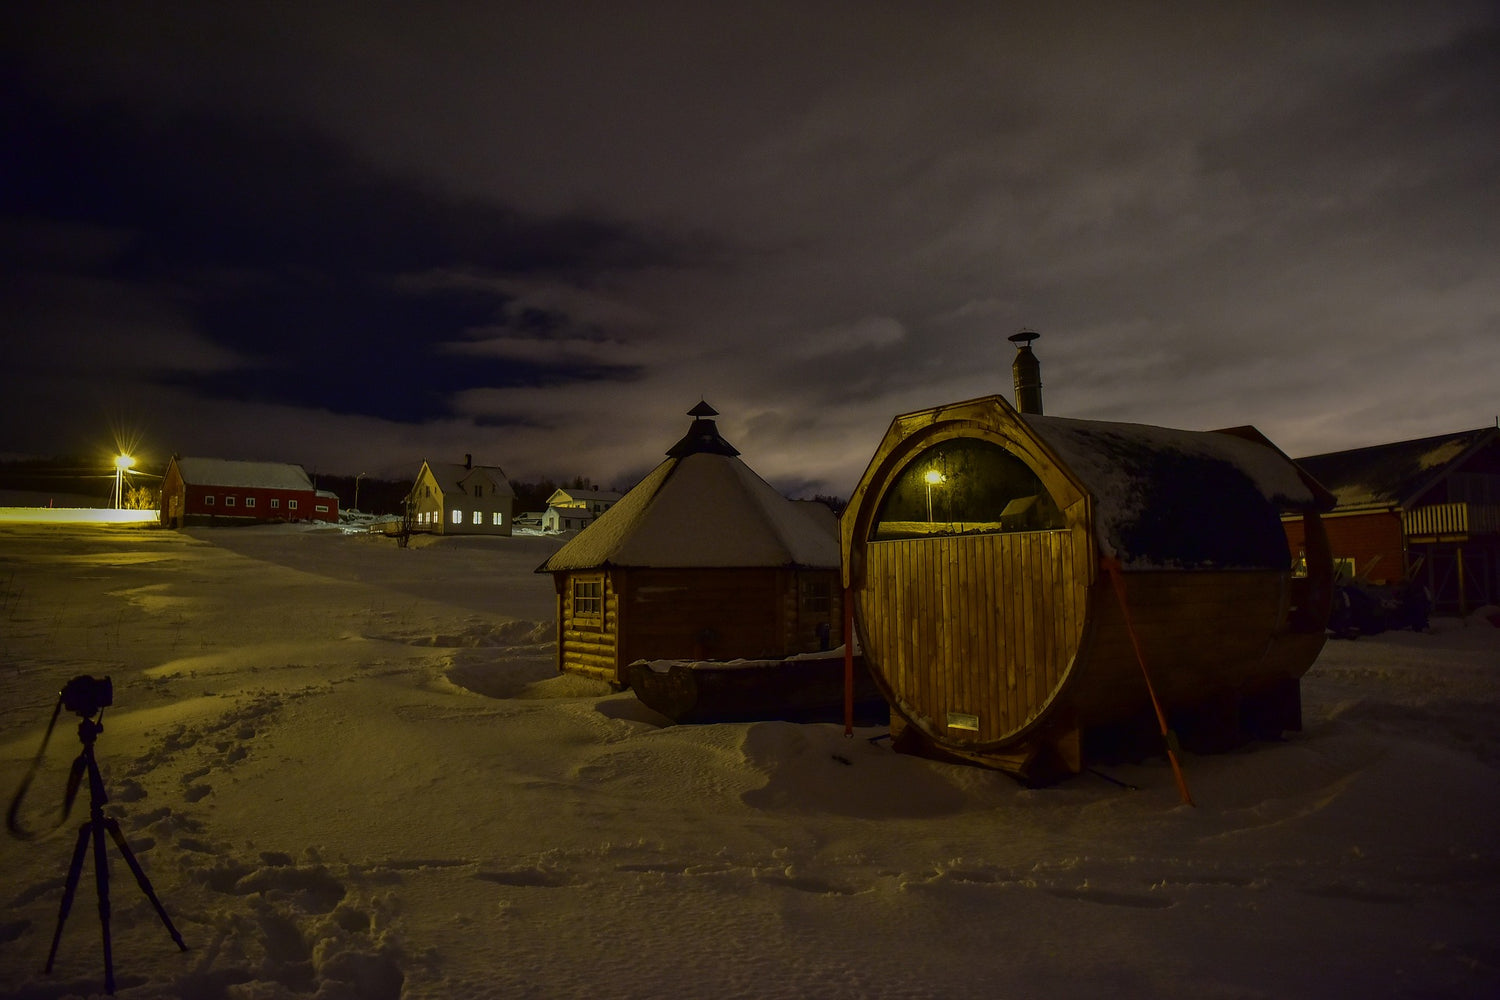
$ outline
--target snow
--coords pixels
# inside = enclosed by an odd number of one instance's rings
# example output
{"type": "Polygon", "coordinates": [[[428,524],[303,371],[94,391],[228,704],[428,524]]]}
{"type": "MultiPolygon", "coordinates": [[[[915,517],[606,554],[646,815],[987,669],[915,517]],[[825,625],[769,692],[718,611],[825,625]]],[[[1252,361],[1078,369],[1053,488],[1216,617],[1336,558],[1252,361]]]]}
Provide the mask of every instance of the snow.
{"type": "Polygon", "coordinates": [[[219,487],[284,489],[293,490],[311,490],[314,486],[302,467],[287,463],[244,461],[197,457],[185,457],[176,461],[183,482],[190,484],[219,487]]]}
{"type": "Polygon", "coordinates": [[[1246,528],[1236,515],[1252,520],[1258,512],[1248,507],[1238,495],[1250,489],[1268,509],[1262,518],[1280,530],[1276,510],[1310,507],[1315,499],[1293,463],[1273,448],[1226,433],[1191,431],[1136,424],[1082,420],[1026,414],[1020,418],[1061,459],[1063,466],[1080,480],[1092,495],[1095,533],[1102,554],[1120,559],[1129,568],[1146,568],[1181,559],[1162,560],[1154,548],[1182,541],[1184,524],[1179,520],[1161,517],[1160,508],[1171,505],[1179,517],[1219,517],[1234,498],[1236,510],[1202,532],[1210,548],[1246,528]]]}
{"type": "MultiPolygon", "coordinates": [[[[414,537],[408,550],[380,537],[293,526],[192,529],[0,524],[0,767],[11,792],[35,754],[60,687],[75,675],[111,676],[115,695],[96,748],[116,817],[190,950],[178,952],[111,845],[114,955],[121,998],[836,997],[858,998],[1088,996],[1228,998],[1360,996],[1500,996],[1500,846],[1494,834],[1500,819],[1500,630],[1481,617],[1436,620],[1432,634],[1395,633],[1330,644],[1303,681],[1305,731],[1233,754],[1183,758],[1197,809],[1180,805],[1164,759],[1112,765],[1049,789],[1030,790],[997,773],[894,754],[882,731],[773,722],[670,727],[627,694],[554,673],[552,581],[531,571],[558,543],[541,537],[414,537]]],[[[0,997],[53,998],[101,991],[102,962],[91,872],[86,871],[50,976],[42,974],[82,803],[64,828],[34,841],[0,840],[0,997]]],[[[65,712],[19,818],[31,830],[53,827],[69,764],[79,745],[65,712]]]]}
{"type": "Polygon", "coordinates": [[[794,566],[837,569],[840,562],[837,519],[822,503],[786,500],[736,456],[699,452],[662,462],[641,482],[547,562],[547,571],[599,568],[605,566],[673,568],[732,568],[794,566]]]}

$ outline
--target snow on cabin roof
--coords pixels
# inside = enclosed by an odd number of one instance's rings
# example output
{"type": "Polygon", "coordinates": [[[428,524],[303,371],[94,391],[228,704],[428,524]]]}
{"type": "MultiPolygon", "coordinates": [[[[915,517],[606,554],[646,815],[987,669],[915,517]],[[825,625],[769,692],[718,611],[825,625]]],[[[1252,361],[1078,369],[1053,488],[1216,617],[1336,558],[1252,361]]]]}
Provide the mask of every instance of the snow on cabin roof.
{"type": "Polygon", "coordinates": [[[1314,507],[1320,502],[1292,462],[1272,446],[1227,433],[1178,430],[1145,425],[1093,421],[1024,414],[1020,418],[1086,487],[1093,498],[1095,536],[1103,552],[1134,568],[1200,567],[1237,568],[1284,566],[1290,558],[1279,512],[1314,507]]]}
{"type": "Polygon", "coordinates": [[[305,470],[295,464],[188,457],[175,459],[180,474],[184,482],[192,485],[297,490],[312,490],[313,486],[305,470]]]}
{"type": "Polygon", "coordinates": [[[785,499],[736,456],[702,450],[666,460],[654,469],[645,479],[539,567],[538,572],[621,567],[683,568],[739,568],[791,566],[837,570],[840,560],[836,515],[823,504],[785,499]]]}

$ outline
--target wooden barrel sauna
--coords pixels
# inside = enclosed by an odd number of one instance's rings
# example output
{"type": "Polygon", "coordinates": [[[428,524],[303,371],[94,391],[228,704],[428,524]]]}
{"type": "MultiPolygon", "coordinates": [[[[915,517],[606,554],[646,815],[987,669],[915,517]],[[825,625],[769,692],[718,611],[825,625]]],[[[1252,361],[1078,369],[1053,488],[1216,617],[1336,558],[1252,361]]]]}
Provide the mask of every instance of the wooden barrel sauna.
{"type": "Polygon", "coordinates": [[[1334,499],[1252,427],[1200,432],[1019,413],[998,395],[898,416],[878,447],[841,520],[842,572],[866,665],[891,706],[893,734],[900,750],[994,766],[1031,781],[1049,781],[1083,769],[1089,737],[1154,717],[1146,674],[1160,702],[1198,749],[1234,745],[1249,735],[1301,728],[1298,682],[1323,646],[1333,572],[1319,515],[1334,499]],[[1282,522],[1282,511],[1300,511],[1308,540],[1305,573],[1295,574],[1282,522]]]}

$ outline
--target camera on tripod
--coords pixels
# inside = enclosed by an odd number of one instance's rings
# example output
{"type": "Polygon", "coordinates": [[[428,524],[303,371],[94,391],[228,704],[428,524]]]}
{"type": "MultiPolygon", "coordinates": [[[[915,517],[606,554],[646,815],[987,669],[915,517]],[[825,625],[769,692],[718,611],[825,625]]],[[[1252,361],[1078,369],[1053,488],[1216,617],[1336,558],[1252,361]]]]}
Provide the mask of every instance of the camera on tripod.
{"type": "Polygon", "coordinates": [[[79,675],[68,682],[61,691],[62,704],[67,710],[84,718],[90,718],[99,713],[103,708],[111,706],[113,702],[112,680],[108,677],[97,679],[88,675],[79,675]]]}

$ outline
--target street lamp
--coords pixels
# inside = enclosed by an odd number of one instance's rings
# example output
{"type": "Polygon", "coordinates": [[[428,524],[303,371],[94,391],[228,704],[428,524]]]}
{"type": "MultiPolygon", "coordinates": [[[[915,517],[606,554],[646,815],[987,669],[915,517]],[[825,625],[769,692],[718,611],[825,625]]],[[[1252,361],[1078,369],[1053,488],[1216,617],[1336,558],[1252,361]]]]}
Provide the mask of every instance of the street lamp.
{"type": "Polygon", "coordinates": [[[927,508],[929,524],[933,521],[932,504],[932,486],[941,484],[945,479],[942,473],[936,469],[929,469],[924,476],[926,487],[927,508]]]}
{"type": "Polygon", "coordinates": [[[115,476],[116,480],[115,487],[114,508],[118,510],[123,508],[123,478],[126,470],[134,466],[135,460],[131,456],[120,454],[115,458],[114,463],[116,470],[115,476]]]}

